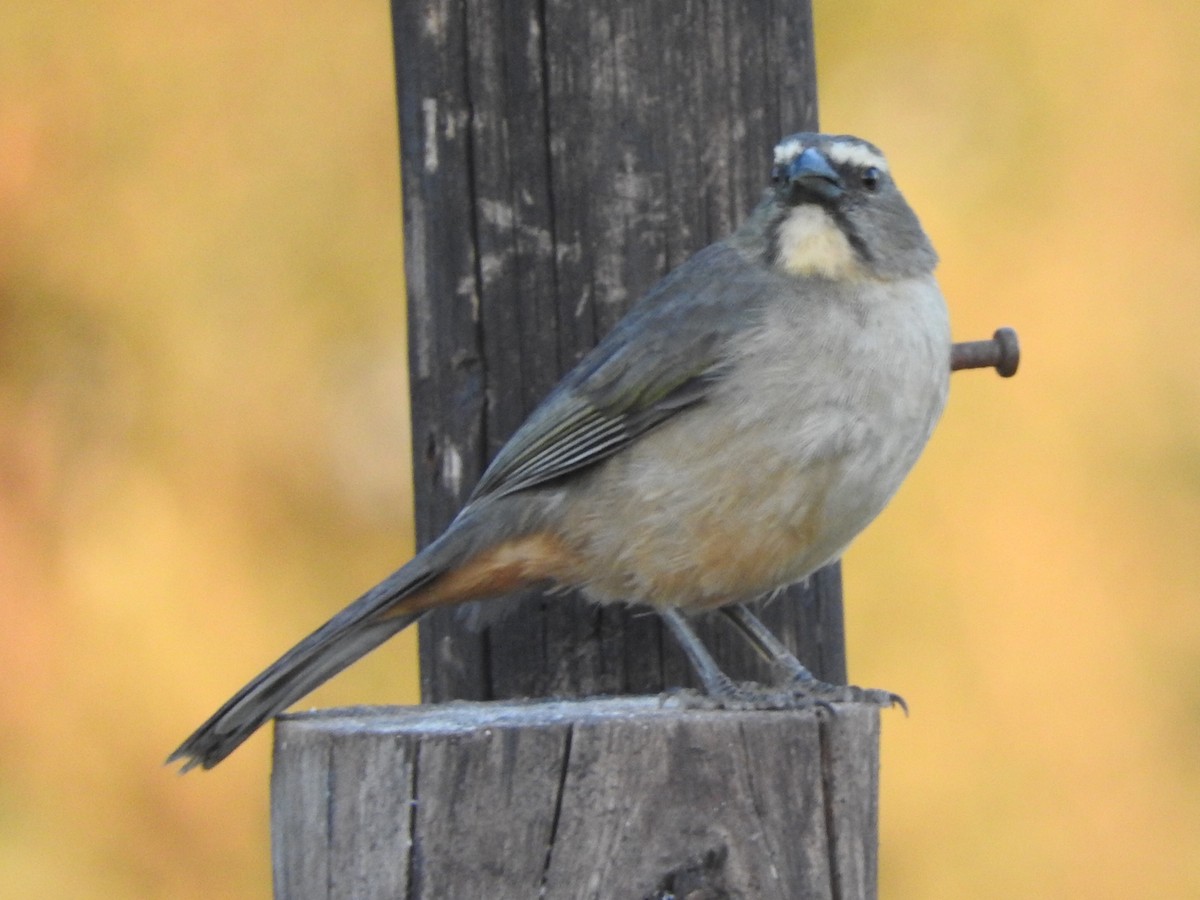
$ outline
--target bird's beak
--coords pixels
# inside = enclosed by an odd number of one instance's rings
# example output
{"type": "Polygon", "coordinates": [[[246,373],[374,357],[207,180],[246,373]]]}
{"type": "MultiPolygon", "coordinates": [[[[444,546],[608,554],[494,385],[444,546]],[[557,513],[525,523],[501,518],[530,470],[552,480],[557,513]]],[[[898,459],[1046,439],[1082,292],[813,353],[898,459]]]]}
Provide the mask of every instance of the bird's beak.
{"type": "Polygon", "coordinates": [[[793,197],[797,199],[804,194],[810,194],[830,201],[842,195],[845,189],[841,178],[829,163],[825,156],[814,148],[808,148],[796,157],[788,167],[788,178],[792,188],[793,197]]]}

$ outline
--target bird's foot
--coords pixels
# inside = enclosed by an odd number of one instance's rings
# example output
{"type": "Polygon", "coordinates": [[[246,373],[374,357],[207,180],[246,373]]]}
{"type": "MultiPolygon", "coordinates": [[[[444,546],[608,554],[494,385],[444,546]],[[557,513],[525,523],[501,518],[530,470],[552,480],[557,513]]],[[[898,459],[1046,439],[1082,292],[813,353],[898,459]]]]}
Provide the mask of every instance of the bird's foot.
{"type": "Polygon", "coordinates": [[[794,682],[790,687],[792,691],[799,695],[808,697],[811,702],[824,704],[845,703],[862,704],[887,709],[896,706],[900,707],[907,717],[909,710],[906,702],[901,695],[881,689],[864,688],[853,685],[837,685],[815,680],[794,682]]]}
{"type": "Polygon", "coordinates": [[[776,710],[793,710],[817,707],[833,713],[835,704],[863,704],[884,709],[898,706],[908,715],[908,706],[900,695],[883,690],[831,684],[813,679],[803,679],[780,685],[766,685],[754,682],[736,682],[729,680],[719,691],[707,692],[685,689],[663,694],[663,705],[686,709],[776,710]]]}

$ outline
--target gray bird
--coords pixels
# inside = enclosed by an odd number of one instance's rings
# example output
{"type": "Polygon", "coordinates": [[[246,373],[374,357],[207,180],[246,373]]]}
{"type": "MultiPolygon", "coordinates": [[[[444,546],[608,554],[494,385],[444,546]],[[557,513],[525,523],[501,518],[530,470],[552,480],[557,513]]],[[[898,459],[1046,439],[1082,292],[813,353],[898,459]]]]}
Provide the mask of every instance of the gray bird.
{"type": "Polygon", "coordinates": [[[576,587],[597,601],[643,602],[657,609],[688,655],[708,695],[734,703],[754,693],[723,675],[681,612],[719,608],[758,649],[788,672],[787,690],[798,699],[892,701],[892,694],[822,684],[742,604],[806,577],[838,556],[884,507],[915,463],[944,407],[949,381],[951,344],[946,306],[933,275],[937,256],[877,147],[856,137],[798,133],[776,146],[770,187],[750,217],[733,235],[702,250],[658,283],[561,382],[498,453],[462,511],[438,539],[255,677],[182,743],[168,760],[211,768],[284,708],[434,608],[505,595],[536,584],[576,587]]]}

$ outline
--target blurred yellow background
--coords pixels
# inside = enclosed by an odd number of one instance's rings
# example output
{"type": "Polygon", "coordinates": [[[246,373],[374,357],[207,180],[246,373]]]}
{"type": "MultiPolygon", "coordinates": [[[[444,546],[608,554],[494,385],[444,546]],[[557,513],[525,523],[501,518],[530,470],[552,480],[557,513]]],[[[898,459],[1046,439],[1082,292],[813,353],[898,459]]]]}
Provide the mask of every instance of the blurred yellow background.
{"type": "MultiPolygon", "coordinates": [[[[162,757],[247,676],[411,553],[401,241],[391,38],[387,4],[264,0],[254,3],[6,3],[0,10],[0,706],[0,893],[16,897],[263,897],[269,894],[266,731],[214,772],[177,778],[162,757]]],[[[818,2],[816,9],[823,128],[861,134],[881,144],[944,257],[941,272],[959,340],[986,337],[1000,323],[1018,327],[1026,356],[1013,382],[980,371],[956,374],[948,415],[902,496],[849,554],[845,569],[852,677],[905,694],[913,716],[887,715],[884,730],[882,888],[886,898],[1200,897],[1200,251],[1200,5],[1187,2],[818,2]]],[[[323,687],[312,703],[409,702],[417,697],[410,635],[323,687]]]]}

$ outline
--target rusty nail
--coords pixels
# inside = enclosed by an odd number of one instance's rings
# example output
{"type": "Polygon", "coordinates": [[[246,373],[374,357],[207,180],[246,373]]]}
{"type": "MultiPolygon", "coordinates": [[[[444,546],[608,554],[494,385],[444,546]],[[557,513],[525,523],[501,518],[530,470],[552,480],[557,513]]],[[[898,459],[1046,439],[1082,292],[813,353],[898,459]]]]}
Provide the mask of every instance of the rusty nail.
{"type": "Polygon", "coordinates": [[[992,339],[979,341],[957,342],[952,345],[951,360],[951,371],[964,369],[993,367],[1001,377],[1011,377],[1016,373],[1019,364],[1020,350],[1018,338],[1014,328],[1002,327],[995,331],[992,339]]]}

